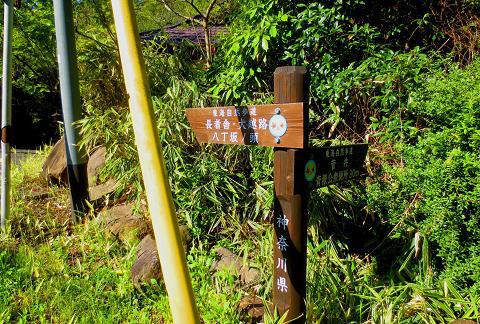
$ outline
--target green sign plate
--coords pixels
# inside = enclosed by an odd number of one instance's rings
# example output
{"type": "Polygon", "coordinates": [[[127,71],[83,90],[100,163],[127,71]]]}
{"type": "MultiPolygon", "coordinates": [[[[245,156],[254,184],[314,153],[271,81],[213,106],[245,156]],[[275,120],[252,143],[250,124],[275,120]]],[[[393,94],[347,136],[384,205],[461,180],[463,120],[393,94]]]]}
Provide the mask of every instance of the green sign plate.
{"type": "Polygon", "coordinates": [[[354,144],[356,145],[335,146],[316,148],[311,148],[307,150],[306,155],[304,173],[305,180],[311,188],[316,187],[321,187],[361,177],[365,175],[364,163],[368,149],[368,144],[354,144]]]}

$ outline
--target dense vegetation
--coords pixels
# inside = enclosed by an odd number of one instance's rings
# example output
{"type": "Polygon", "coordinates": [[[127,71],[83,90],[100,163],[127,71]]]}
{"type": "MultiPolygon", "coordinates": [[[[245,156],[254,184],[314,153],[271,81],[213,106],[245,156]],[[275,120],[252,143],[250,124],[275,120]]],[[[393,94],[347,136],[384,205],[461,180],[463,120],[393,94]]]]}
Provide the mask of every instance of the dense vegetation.
{"type": "MultiPolygon", "coordinates": [[[[166,37],[143,44],[158,125],[180,222],[187,226],[194,241],[187,255],[202,315],[205,322],[240,322],[236,307],[243,294],[254,293],[269,301],[271,297],[271,270],[272,150],[268,148],[198,145],[183,113],[187,107],[272,102],[273,69],[282,65],[302,65],[308,68],[310,83],[310,145],[319,146],[341,143],[370,143],[367,180],[319,189],[312,193],[309,222],[307,307],[309,322],[447,322],[456,318],[477,318],[480,299],[480,230],[480,60],[476,57],[479,46],[480,2],[463,0],[421,1],[331,0],[325,1],[225,0],[212,14],[212,23],[228,24],[228,32],[220,38],[210,69],[205,68],[205,60],[192,60],[192,51],[203,51],[188,43],[171,46],[166,37]],[[212,278],[208,273],[217,245],[231,249],[262,274],[256,287],[240,287],[231,274],[212,278]]],[[[20,204],[12,221],[13,240],[2,237],[0,244],[0,288],[0,321],[77,321],[108,320],[144,321],[169,320],[168,307],[162,282],[137,291],[129,284],[129,271],[136,242],[123,242],[100,235],[93,221],[75,229],[52,220],[56,212],[48,209],[38,222],[31,219],[36,212],[19,190],[29,182],[20,170],[15,202],[20,204]],[[79,293],[78,304],[63,303],[79,293]],[[90,303],[86,298],[92,295],[102,303],[90,303]],[[83,242],[77,249],[72,243],[76,241],[83,242]]],[[[144,195],[109,6],[94,0],[84,0],[75,3],[78,54],[85,118],[80,122],[84,145],[90,150],[99,145],[106,145],[108,158],[102,177],[120,180],[121,184],[114,196],[132,200],[140,207],[144,195]]],[[[54,26],[50,1],[26,1],[16,13],[15,56],[15,86],[26,106],[33,99],[38,106],[58,100],[58,83],[54,53],[54,26]]],[[[165,10],[159,1],[135,1],[141,30],[168,25],[177,22],[174,14],[165,10]]],[[[37,108],[32,114],[43,121],[46,111],[37,108]]],[[[182,0],[174,1],[174,8],[182,8],[182,0]]],[[[209,3],[198,1],[201,10],[209,3]]]]}

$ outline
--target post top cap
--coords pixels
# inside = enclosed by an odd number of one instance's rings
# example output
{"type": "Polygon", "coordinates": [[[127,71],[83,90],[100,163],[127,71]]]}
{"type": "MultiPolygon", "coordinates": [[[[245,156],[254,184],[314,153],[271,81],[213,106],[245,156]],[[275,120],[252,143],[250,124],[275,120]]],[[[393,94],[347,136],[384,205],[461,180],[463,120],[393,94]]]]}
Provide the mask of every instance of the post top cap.
{"type": "Polygon", "coordinates": [[[303,66],[281,66],[283,67],[278,67],[275,69],[274,74],[305,74],[307,71],[305,67],[303,66]]]}

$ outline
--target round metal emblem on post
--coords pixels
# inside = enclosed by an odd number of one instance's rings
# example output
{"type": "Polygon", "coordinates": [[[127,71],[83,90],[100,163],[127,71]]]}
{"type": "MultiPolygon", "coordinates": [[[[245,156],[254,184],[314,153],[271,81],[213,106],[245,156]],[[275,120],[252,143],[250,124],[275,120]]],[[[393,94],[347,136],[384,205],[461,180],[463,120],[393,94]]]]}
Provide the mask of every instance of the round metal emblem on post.
{"type": "Polygon", "coordinates": [[[270,133],[273,137],[275,137],[277,143],[279,143],[280,142],[280,138],[287,132],[288,126],[287,119],[286,121],[285,117],[281,115],[281,112],[279,108],[276,108],[275,111],[276,114],[271,117],[268,124],[268,128],[270,133]]]}

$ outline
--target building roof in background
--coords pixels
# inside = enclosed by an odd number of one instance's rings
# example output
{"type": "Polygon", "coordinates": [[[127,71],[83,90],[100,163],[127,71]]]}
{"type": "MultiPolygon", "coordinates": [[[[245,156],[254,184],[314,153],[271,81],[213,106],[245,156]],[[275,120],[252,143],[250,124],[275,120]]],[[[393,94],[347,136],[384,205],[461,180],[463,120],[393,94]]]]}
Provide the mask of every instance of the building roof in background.
{"type": "MultiPolygon", "coordinates": [[[[142,41],[153,40],[157,37],[161,37],[163,35],[167,35],[170,42],[175,44],[180,43],[185,40],[188,40],[194,43],[201,45],[205,45],[205,38],[204,31],[202,27],[189,27],[185,28],[181,27],[168,27],[164,28],[158,28],[141,32],[140,37],[142,41]]],[[[216,39],[219,34],[226,32],[226,27],[221,26],[209,27],[211,39],[212,44],[217,43],[216,39]]]]}

